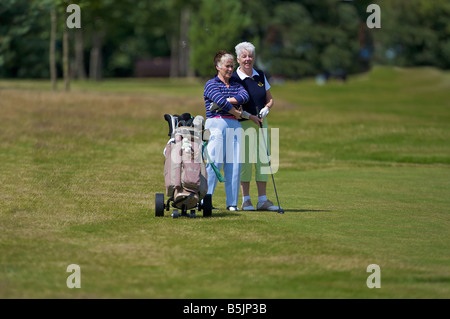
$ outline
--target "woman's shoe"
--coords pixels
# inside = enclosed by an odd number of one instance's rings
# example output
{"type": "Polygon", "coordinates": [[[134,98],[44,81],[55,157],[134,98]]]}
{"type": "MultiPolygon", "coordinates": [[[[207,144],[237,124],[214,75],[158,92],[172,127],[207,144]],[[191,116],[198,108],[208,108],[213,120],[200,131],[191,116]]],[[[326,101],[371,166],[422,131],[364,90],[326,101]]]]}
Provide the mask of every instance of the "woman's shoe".
{"type": "Polygon", "coordinates": [[[274,205],[270,200],[267,200],[263,202],[258,202],[257,207],[258,210],[265,211],[278,211],[279,209],[279,207],[274,205]]]}
{"type": "Polygon", "coordinates": [[[252,204],[250,199],[249,199],[245,201],[242,205],[241,209],[244,211],[255,211],[255,209],[253,205],[252,204]]]}

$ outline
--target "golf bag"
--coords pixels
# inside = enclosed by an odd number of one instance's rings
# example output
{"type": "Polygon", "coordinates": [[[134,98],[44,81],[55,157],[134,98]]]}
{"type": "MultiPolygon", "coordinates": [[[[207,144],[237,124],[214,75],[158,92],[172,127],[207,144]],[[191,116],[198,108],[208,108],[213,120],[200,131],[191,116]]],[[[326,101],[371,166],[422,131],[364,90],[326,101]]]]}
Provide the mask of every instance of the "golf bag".
{"type": "Polygon", "coordinates": [[[206,165],[203,156],[204,135],[204,118],[201,116],[192,117],[188,112],[181,115],[175,115],[165,114],[164,117],[169,125],[169,140],[164,149],[165,162],[164,169],[164,174],[166,193],[169,199],[166,206],[163,199],[161,205],[161,198],[163,194],[157,194],[156,203],[156,215],[161,217],[164,213],[164,208],[169,209],[169,202],[173,202],[171,206],[182,210],[182,214],[186,214],[186,210],[196,208],[203,211],[203,215],[210,215],[212,207],[210,195],[205,199],[207,191],[207,178],[206,165]]]}

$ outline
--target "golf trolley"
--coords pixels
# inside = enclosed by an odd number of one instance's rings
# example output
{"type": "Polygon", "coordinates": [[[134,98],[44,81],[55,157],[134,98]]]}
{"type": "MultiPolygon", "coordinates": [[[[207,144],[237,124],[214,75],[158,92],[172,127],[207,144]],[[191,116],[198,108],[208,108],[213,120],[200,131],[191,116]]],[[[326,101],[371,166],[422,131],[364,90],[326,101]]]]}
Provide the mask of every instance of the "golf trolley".
{"type": "Polygon", "coordinates": [[[191,217],[196,217],[196,210],[203,211],[203,217],[211,216],[212,212],[212,199],[210,194],[207,194],[207,180],[206,167],[203,149],[209,136],[209,131],[204,129],[204,118],[201,116],[192,117],[188,112],[181,115],[175,115],[165,114],[164,119],[169,123],[169,140],[164,150],[165,161],[164,172],[167,200],[165,202],[164,193],[155,193],[155,216],[159,217],[164,216],[164,212],[173,208],[172,218],[176,218],[180,216],[191,217]]]}
{"type": "Polygon", "coordinates": [[[203,217],[208,217],[212,215],[212,203],[210,194],[205,195],[202,201],[198,202],[196,206],[188,208],[188,205],[181,205],[181,208],[175,204],[173,196],[171,197],[165,202],[164,195],[163,193],[155,193],[155,216],[160,217],[164,216],[164,211],[170,211],[171,207],[174,208],[171,215],[173,218],[184,217],[188,217],[193,218],[197,217],[196,210],[203,211],[203,217]],[[190,211],[188,214],[188,210],[190,211]]]}

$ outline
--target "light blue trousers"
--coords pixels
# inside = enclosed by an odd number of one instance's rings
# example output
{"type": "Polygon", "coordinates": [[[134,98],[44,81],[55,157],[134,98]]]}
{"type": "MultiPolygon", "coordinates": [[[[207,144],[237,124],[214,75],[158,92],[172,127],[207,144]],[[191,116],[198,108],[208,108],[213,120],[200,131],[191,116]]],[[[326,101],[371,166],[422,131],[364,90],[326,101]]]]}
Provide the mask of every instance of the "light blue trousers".
{"type": "MultiPolygon", "coordinates": [[[[231,119],[217,118],[207,119],[205,123],[205,129],[210,129],[211,135],[207,146],[207,150],[211,160],[219,171],[223,167],[225,181],[226,203],[227,206],[237,206],[238,202],[240,182],[240,157],[241,125],[239,121],[231,119]]],[[[206,167],[208,179],[208,194],[213,195],[218,179],[209,162],[206,167]]]]}

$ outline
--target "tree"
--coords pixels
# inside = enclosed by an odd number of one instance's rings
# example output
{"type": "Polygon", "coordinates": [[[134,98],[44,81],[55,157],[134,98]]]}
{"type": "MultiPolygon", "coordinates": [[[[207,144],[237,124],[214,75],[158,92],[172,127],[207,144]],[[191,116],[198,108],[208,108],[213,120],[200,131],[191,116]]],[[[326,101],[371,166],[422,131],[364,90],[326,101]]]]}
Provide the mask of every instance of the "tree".
{"type": "Polygon", "coordinates": [[[57,89],[57,83],[56,62],[56,38],[57,22],[57,18],[56,9],[52,8],[50,13],[51,17],[51,26],[50,45],[49,54],[50,74],[52,86],[52,89],[55,90],[57,89]]]}
{"type": "Polygon", "coordinates": [[[65,86],[65,91],[69,91],[70,89],[70,79],[69,60],[69,54],[70,56],[69,49],[70,51],[69,44],[69,32],[66,27],[64,27],[63,32],[63,74],[65,86]]]}
{"type": "Polygon", "coordinates": [[[150,10],[146,11],[152,15],[148,20],[152,21],[152,28],[148,28],[150,34],[155,33],[162,30],[165,36],[168,46],[171,64],[170,67],[170,77],[178,77],[193,76],[193,71],[190,65],[191,45],[190,36],[189,38],[192,16],[192,12],[196,12],[199,5],[200,0],[167,0],[158,2],[151,2],[150,10]]]}
{"type": "Polygon", "coordinates": [[[70,73],[69,58],[70,54],[69,39],[69,31],[66,25],[66,8],[69,2],[64,0],[56,0],[54,1],[46,1],[45,3],[50,6],[51,24],[50,49],[49,59],[50,61],[50,68],[52,87],[53,90],[56,90],[56,80],[57,78],[55,70],[56,69],[55,52],[55,43],[56,39],[57,25],[60,25],[62,30],[62,68],[63,72],[64,84],[65,91],[70,91],[70,73]],[[59,21],[57,17],[61,17],[59,21]]]}
{"type": "Polygon", "coordinates": [[[356,72],[360,71],[360,65],[356,62],[361,46],[359,39],[361,18],[357,9],[350,3],[342,3],[330,0],[318,1],[307,0],[303,1],[287,1],[277,3],[274,8],[274,17],[270,20],[269,29],[264,42],[263,53],[265,60],[270,61],[269,68],[272,74],[295,78],[315,75],[324,72],[336,72],[343,73],[356,72]]]}
{"type": "Polygon", "coordinates": [[[76,0],[82,11],[82,29],[68,30],[65,24],[68,14],[65,10],[72,0],[3,0],[0,9],[0,77],[52,78],[55,87],[57,77],[65,76],[67,88],[69,74],[83,80],[88,69],[90,79],[98,80],[104,77],[133,76],[135,61],[143,58],[170,57],[172,62],[171,75],[175,77],[192,75],[192,69],[200,76],[211,76],[215,71],[212,65],[212,56],[220,49],[227,49],[233,53],[235,45],[242,41],[252,41],[257,49],[256,66],[271,74],[295,78],[315,75],[326,70],[344,68],[350,73],[364,71],[374,63],[389,64],[403,66],[430,65],[450,69],[450,31],[448,19],[450,15],[450,2],[446,0],[384,0],[380,2],[382,29],[370,29],[366,27],[367,5],[378,1],[369,0],[347,1],[325,0],[246,0],[245,4],[238,0],[217,1],[205,0],[125,0],[121,1],[105,0],[76,0]]]}
{"type": "Polygon", "coordinates": [[[50,17],[48,9],[44,2],[40,3],[36,1],[22,0],[2,0],[0,8],[0,76],[17,78],[24,77],[49,77],[48,59],[43,60],[42,57],[47,57],[49,48],[48,41],[48,36],[50,29],[48,22],[50,17]],[[45,20],[41,17],[46,16],[45,20]]]}
{"type": "Polygon", "coordinates": [[[241,37],[246,27],[250,26],[251,22],[249,15],[243,9],[241,1],[237,0],[219,1],[218,2],[207,0],[203,0],[197,12],[196,11],[192,20],[192,25],[189,33],[191,49],[192,47],[191,62],[192,66],[200,76],[210,76],[216,73],[212,63],[214,55],[218,50],[224,49],[232,52],[235,45],[243,39],[241,37]]]}
{"type": "Polygon", "coordinates": [[[450,30],[448,17],[450,16],[450,3],[445,0],[428,1],[420,0],[400,0],[394,1],[390,0],[382,4],[382,17],[383,25],[378,34],[378,52],[377,56],[378,62],[398,65],[403,66],[430,65],[442,68],[450,68],[450,30]]]}

